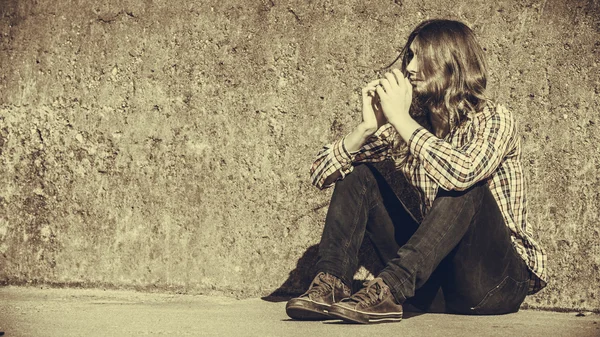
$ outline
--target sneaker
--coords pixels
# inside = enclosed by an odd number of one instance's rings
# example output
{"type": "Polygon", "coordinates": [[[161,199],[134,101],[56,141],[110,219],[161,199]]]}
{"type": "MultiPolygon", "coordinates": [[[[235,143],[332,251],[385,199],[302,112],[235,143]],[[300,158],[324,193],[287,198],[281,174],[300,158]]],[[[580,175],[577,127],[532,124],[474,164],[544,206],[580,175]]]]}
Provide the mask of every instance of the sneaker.
{"type": "Polygon", "coordinates": [[[350,297],[344,299],[338,303],[332,305],[329,309],[329,313],[332,317],[339,318],[347,322],[356,323],[396,322],[401,320],[403,312],[402,305],[397,304],[388,287],[380,277],[365,283],[363,288],[350,297]]]}
{"type": "Polygon", "coordinates": [[[340,279],[327,273],[321,272],[315,277],[307,291],[303,294],[296,298],[289,300],[286,306],[286,312],[289,317],[300,320],[320,320],[331,319],[327,312],[333,303],[339,302],[342,299],[350,296],[351,292],[349,287],[344,284],[340,279]]]}

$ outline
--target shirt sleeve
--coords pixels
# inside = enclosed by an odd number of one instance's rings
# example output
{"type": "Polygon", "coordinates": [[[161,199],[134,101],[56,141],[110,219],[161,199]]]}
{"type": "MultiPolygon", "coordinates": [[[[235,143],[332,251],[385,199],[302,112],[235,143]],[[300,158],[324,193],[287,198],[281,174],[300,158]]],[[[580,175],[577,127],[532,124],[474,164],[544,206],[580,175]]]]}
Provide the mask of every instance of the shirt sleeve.
{"type": "Polygon", "coordinates": [[[313,185],[320,189],[328,188],[334,185],[335,181],[325,185],[326,179],[337,171],[341,172],[338,180],[344,179],[346,175],[352,172],[355,164],[363,162],[375,162],[382,161],[390,156],[390,146],[392,142],[394,129],[390,124],[386,124],[379,129],[375,134],[368,138],[364,145],[358,151],[350,153],[344,146],[345,137],[323,147],[319,152],[315,160],[310,169],[311,180],[313,185]]]}
{"type": "Polygon", "coordinates": [[[455,147],[451,144],[438,138],[422,127],[415,131],[409,140],[409,147],[412,154],[418,157],[427,175],[436,182],[445,190],[464,190],[493,174],[514,145],[516,138],[516,127],[511,115],[502,107],[491,113],[485,114],[480,118],[484,119],[475,126],[475,134],[472,140],[459,147],[455,147]]]}

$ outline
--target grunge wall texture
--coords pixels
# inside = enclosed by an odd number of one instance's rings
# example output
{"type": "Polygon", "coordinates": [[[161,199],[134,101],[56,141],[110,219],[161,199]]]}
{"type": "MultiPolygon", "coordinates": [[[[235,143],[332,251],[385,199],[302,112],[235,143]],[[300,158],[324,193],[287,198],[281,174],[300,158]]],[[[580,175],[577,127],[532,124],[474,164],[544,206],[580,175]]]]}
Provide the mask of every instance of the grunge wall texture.
{"type": "Polygon", "coordinates": [[[524,148],[524,165],[529,177],[529,219],[549,254],[550,286],[526,301],[530,307],[600,310],[600,184],[599,180],[600,2],[596,0],[448,1],[428,0],[326,1],[277,0],[257,1],[132,1],[2,0],[0,26],[0,280],[7,284],[48,284],[64,286],[107,287],[195,293],[221,293],[243,297],[302,291],[308,280],[331,191],[319,191],[308,183],[308,169],[319,147],[349,131],[360,119],[359,88],[377,75],[375,70],[392,61],[411,30],[423,19],[442,17],[462,20],[473,28],[486,51],[490,70],[490,92],[517,115],[524,148]]]}

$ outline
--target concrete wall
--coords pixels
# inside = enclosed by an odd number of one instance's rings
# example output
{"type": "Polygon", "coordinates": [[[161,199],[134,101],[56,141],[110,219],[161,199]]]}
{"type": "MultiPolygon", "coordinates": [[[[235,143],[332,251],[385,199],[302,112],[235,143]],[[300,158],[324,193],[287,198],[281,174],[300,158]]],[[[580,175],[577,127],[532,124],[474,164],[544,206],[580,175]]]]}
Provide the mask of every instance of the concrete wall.
{"type": "Polygon", "coordinates": [[[491,92],[515,113],[523,139],[526,171],[529,175],[530,220],[549,255],[551,284],[542,292],[526,301],[536,307],[600,309],[599,180],[600,3],[596,0],[450,1],[425,0],[331,1],[270,0],[256,1],[130,1],[2,0],[0,28],[0,280],[10,284],[45,284],[112,287],[195,293],[224,293],[242,297],[301,291],[307,284],[331,191],[320,192],[308,183],[308,168],[320,146],[348,132],[360,120],[359,88],[395,57],[411,29],[423,19],[437,17],[460,19],[473,27],[489,57],[491,92]]]}

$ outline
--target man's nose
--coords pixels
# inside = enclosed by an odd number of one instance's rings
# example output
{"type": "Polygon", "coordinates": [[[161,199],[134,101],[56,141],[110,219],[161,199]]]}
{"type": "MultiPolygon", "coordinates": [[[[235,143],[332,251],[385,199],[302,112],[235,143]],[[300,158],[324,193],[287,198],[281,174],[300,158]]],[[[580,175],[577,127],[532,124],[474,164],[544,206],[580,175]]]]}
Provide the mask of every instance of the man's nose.
{"type": "Polygon", "coordinates": [[[409,63],[407,66],[406,71],[410,73],[415,73],[417,72],[415,58],[413,58],[409,63]]]}

